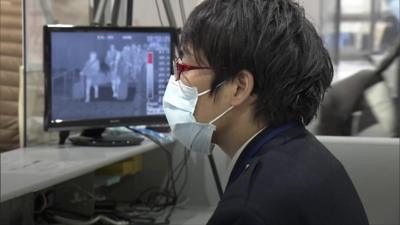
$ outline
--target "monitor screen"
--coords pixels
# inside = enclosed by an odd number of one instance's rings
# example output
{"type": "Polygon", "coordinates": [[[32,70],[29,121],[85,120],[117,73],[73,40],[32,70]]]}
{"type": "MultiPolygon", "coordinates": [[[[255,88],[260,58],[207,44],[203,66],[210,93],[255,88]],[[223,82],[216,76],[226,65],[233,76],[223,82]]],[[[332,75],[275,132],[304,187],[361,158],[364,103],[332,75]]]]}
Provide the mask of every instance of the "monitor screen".
{"type": "Polygon", "coordinates": [[[61,129],[82,128],[114,126],[119,125],[137,125],[158,124],[166,122],[162,107],[162,98],[169,78],[171,74],[173,50],[175,43],[175,30],[171,28],[133,28],[93,27],[74,27],[44,26],[44,67],[46,84],[45,91],[46,98],[45,117],[45,129],[61,129]]]}

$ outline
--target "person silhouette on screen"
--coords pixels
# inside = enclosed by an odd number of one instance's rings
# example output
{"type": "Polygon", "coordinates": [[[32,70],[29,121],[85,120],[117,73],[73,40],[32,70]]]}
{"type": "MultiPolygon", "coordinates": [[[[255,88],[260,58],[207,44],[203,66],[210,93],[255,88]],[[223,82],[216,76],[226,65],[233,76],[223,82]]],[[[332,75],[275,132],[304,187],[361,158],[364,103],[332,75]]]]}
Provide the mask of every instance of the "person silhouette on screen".
{"type": "Polygon", "coordinates": [[[130,77],[131,78],[134,80],[136,80],[136,67],[137,59],[136,61],[137,55],[137,48],[138,48],[136,44],[132,44],[130,47],[130,59],[132,64],[132,68],[131,72],[130,77]]]}
{"type": "Polygon", "coordinates": [[[146,53],[141,44],[132,44],[131,47],[131,53],[132,67],[133,65],[131,77],[133,79],[135,87],[135,90],[133,98],[133,108],[135,112],[136,113],[140,115],[146,113],[146,77],[144,73],[143,72],[143,68],[145,64],[146,57],[146,53]]]}
{"type": "Polygon", "coordinates": [[[132,70],[132,77],[135,81],[138,79],[137,77],[141,70],[144,63],[144,60],[142,56],[142,49],[141,45],[137,45],[133,44],[131,46],[131,58],[133,67],[132,70]]]}
{"type": "Polygon", "coordinates": [[[123,47],[123,48],[120,55],[121,55],[120,59],[118,62],[118,66],[117,72],[119,76],[120,80],[120,84],[118,87],[117,94],[116,98],[119,100],[123,100],[127,98],[128,83],[128,79],[131,73],[132,69],[131,54],[130,45],[127,45],[123,47]]]}
{"type": "Polygon", "coordinates": [[[121,81],[121,80],[118,73],[117,72],[117,68],[118,62],[120,58],[120,53],[117,49],[116,51],[115,45],[111,44],[109,50],[107,51],[106,58],[106,64],[110,67],[111,83],[113,95],[114,98],[118,97],[118,92],[121,81]]]}
{"type": "Polygon", "coordinates": [[[93,51],[91,52],[90,53],[89,58],[84,67],[81,71],[80,74],[81,76],[85,77],[85,103],[91,102],[90,101],[90,90],[93,85],[94,88],[94,98],[98,99],[99,95],[99,91],[98,84],[99,80],[100,64],[98,59],[97,58],[97,53],[93,51]]]}

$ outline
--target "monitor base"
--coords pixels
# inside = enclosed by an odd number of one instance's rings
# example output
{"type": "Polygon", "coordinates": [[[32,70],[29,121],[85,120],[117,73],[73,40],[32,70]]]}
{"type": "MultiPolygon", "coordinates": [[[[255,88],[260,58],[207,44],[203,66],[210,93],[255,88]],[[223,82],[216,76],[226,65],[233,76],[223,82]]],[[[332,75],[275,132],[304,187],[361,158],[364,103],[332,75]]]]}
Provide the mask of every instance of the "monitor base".
{"type": "Polygon", "coordinates": [[[118,137],[110,138],[103,138],[105,137],[97,138],[81,136],[73,136],[75,137],[70,137],[69,139],[73,145],[82,146],[88,146],[107,147],[128,146],[137,145],[141,144],[143,142],[144,138],[137,136],[128,137],[116,138],[118,137]]]}
{"type": "Polygon", "coordinates": [[[67,138],[73,145],[84,146],[94,146],[105,147],[128,146],[137,145],[141,144],[144,138],[132,132],[124,134],[116,135],[102,135],[106,128],[97,128],[93,129],[87,129],[83,130],[79,136],[69,137],[70,131],[61,131],[59,134],[60,139],[59,140],[59,144],[64,144],[67,138]]]}

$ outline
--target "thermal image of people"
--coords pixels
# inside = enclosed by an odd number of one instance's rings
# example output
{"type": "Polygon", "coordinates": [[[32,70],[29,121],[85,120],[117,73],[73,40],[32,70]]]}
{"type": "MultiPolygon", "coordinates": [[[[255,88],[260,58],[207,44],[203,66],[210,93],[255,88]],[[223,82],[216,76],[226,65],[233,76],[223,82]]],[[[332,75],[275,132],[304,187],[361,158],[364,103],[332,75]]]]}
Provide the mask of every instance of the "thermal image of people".
{"type": "Polygon", "coordinates": [[[96,100],[99,96],[99,89],[98,85],[100,77],[99,78],[100,68],[100,64],[98,59],[97,58],[97,53],[93,51],[90,53],[88,61],[85,64],[84,68],[81,70],[80,75],[84,77],[85,77],[85,103],[89,103],[91,101],[90,96],[90,90],[93,85],[94,91],[94,97],[96,100]]]}

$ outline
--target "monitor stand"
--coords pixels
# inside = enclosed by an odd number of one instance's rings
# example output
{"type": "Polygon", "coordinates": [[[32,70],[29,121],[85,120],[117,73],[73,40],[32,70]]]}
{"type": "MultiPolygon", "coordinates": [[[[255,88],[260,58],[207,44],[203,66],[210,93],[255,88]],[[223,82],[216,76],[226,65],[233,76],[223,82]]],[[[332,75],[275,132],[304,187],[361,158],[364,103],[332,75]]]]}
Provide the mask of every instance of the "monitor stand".
{"type": "Polygon", "coordinates": [[[81,132],[81,136],[93,138],[101,138],[102,136],[102,134],[105,130],[105,128],[96,128],[92,129],[86,129],[81,132]]]}
{"type": "Polygon", "coordinates": [[[69,137],[70,131],[60,131],[59,134],[59,145],[64,145],[67,138],[69,137]]]}
{"type": "Polygon", "coordinates": [[[81,134],[77,136],[69,137],[69,131],[60,131],[60,139],[59,143],[64,144],[67,137],[73,145],[84,146],[100,146],[105,147],[126,146],[139,145],[145,139],[138,135],[133,133],[133,132],[126,135],[120,135],[116,136],[108,135],[102,135],[106,128],[98,128],[94,129],[89,129],[83,130],[81,134]]]}
{"type": "Polygon", "coordinates": [[[147,129],[155,131],[161,133],[167,133],[171,132],[170,126],[167,124],[157,124],[153,125],[147,125],[146,128],[147,129]]]}

